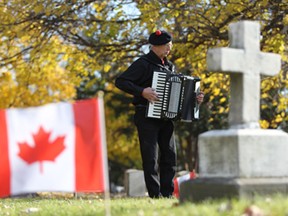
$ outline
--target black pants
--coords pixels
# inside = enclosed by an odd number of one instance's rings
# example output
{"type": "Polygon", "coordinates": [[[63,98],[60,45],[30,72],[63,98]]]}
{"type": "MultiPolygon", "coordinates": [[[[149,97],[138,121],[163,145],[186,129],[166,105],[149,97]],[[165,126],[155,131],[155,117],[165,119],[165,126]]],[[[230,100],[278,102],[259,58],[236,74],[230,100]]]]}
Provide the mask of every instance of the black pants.
{"type": "Polygon", "coordinates": [[[152,198],[156,198],[162,195],[164,197],[169,197],[173,194],[174,188],[173,179],[175,175],[176,165],[176,152],[174,136],[173,134],[174,128],[173,122],[169,120],[164,120],[149,118],[145,118],[146,108],[137,108],[134,117],[134,121],[138,131],[142,161],[143,168],[146,186],[148,191],[149,196],[152,198]]]}

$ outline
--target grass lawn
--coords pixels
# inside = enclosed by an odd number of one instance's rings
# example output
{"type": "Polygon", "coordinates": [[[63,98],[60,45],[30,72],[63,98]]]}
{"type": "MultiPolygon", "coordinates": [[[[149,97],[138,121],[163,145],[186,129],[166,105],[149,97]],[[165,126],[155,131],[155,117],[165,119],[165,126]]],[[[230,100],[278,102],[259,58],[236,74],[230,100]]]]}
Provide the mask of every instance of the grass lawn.
{"type": "MultiPolygon", "coordinates": [[[[110,208],[111,216],[195,216],[239,216],[243,215],[246,208],[255,205],[264,213],[258,216],[288,216],[288,198],[280,195],[276,195],[272,197],[258,197],[251,200],[213,200],[200,203],[190,203],[179,204],[178,199],[158,199],[156,200],[148,198],[112,198],[110,202],[106,202],[110,208]]],[[[73,197],[70,193],[70,196],[64,195],[59,196],[43,195],[33,198],[14,198],[0,199],[0,215],[45,215],[53,215],[57,216],[64,215],[78,215],[82,216],[89,215],[105,215],[105,203],[103,199],[98,196],[81,196],[77,198],[73,197]]]]}

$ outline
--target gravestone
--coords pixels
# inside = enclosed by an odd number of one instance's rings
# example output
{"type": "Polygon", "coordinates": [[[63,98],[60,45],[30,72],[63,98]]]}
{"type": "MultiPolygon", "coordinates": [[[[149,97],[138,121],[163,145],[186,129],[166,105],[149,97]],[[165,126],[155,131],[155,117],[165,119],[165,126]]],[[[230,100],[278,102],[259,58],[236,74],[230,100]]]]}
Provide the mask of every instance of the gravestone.
{"type": "Polygon", "coordinates": [[[147,192],[145,183],[144,178],[144,173],[142,170],[132,169],[127,169],[125,173],[124,185],[127,196],[132,197],[141,197],[146,196],[146,192],[147,192]]]}
{"type": "Polygon", "coordinates": [[[259,123],[260,113],[260,75],[272,76],[277,74],[281,68],[281,56],[271,53],[265,53],[260,51],[260,23],[251,21],[243,21],[236,23],[229,24],[229,32],[230,48],[219,48],[209,49],[207,55],[207,66],[209,71],[222,72],[229,73],[231,78],[230,95],[229,129],[225,130],[214,130],[203,133],[199,137],[199,178],[182,183],[180,194],[180,203],[188,200],[197,201],[212,198],[237,197],[247,197],[260,194],[287,193],[288,183],[288,159],[287,155],[288,149],[288,134],[280,130],[264,129],[260,129],[259,123]]]}

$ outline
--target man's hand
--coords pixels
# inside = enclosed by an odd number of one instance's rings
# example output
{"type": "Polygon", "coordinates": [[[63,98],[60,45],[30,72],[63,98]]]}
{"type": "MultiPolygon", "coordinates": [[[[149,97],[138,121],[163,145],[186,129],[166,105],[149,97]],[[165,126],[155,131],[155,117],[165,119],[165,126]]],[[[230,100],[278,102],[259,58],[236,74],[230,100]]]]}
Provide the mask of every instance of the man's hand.
{"type": "Polygon", "coordinates": [[[196,97],[198,104],[201,104],[203,102],[204,96],[204,92],[200,92],[196,94],[198,95],[196,97]]]}
{"type": "Polygon", "coordinates": [[[158,95],[155,90],[155,89],[148,87],[146,88],[142,91],[142,96],[148,100],[148,101],[152,103],[158,100],[159,100],[158,95]]]}

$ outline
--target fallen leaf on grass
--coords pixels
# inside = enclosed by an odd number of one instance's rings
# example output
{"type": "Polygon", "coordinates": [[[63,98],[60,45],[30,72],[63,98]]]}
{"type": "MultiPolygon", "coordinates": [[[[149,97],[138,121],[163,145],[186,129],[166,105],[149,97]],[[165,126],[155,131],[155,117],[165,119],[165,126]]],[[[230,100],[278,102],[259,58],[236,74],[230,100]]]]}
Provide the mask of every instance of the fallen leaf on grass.
{"type": "Polygon", "coordinates": [[[32,208],[28,208],[23,211],[26,213],[34,213],[39,211],[40,209],[39,208],[31,207],[32,208]]]}
{"type": "Polygon", "coordinates": [[[143,210],[142,209],[138,211],[137,214],[139,216],[144,216],[145,214],[143,210]]]}
{"type": "Polygon", "coordinates": [[[224,202],[226,203],[221,203],[219,207],[218,208],[218,212],[227,212],[232,210],[232,207],[231,202],[224,202]]]}
{"type": "Polygon", "coordinates": [[[245,210],[243,215],[241,216],[265,216],[263,211],[258,207],[254,205],[247,207],[245,210]]]}

